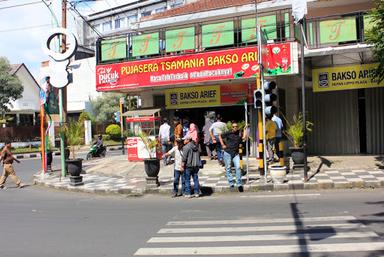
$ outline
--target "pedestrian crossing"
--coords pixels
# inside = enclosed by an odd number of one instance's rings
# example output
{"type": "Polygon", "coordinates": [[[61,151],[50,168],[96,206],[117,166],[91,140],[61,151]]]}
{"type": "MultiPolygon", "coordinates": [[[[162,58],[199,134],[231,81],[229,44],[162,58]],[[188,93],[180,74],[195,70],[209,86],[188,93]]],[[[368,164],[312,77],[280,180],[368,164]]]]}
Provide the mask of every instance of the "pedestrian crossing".
{"type": "Polygon", "coordinates": [[[323,254],[320,256],[333,256],[333,253],[350,253],[354,256],[367,256],[366,252],[373,256],[384,255],[384,242],[377,234],[358,220],[353,216],[324,216],[319,217],[272,218],[266,219],[249,218],[228,220],[204,220],[170,221],[158,231],[156,235],[148,240],[146,246],[137,250],[134,256],[210,256],[214,255],[237,256],[245,255],[250,256],[264,256],[268,254],[279,256],[295,256],[295,254],[323,254]]]}

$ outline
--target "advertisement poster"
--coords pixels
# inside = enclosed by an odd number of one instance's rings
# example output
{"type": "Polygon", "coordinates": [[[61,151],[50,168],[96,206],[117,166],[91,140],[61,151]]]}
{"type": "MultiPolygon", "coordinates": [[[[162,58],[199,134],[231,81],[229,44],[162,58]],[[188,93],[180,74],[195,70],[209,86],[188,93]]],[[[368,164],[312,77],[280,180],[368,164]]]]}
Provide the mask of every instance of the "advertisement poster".
{"type": "Polygon", "coordinates": [[[367,88],[384,87],[384,80],[379,85],[376,80],[373,80],[373,76],[378,64],[365,64],[361,65],[357,65],[343,66],[323,68],[317,69],[313,69],[312,73],[313,83],[313,92],[323,92],[341,90],[360,89],[367,88]]]}
{"type": "MultiPolygon", "coordinates": [[[[211,81],[230,80],[254,77],[258,71],[257,58],[258,58],[257,47],[247,47],[218,51],[214,51],[201,53],[150,59],[102,65],[97,65],[96,70],[96,87],[97,91],[111,91],[119,89],[136,89],[140,87],[153,87],[211,81]]],[[[283,43],[281,44],[271,44],[265,47],[263,55],[267,62],[266,72],[268,76],[298,74],[298,66],[297,43],[283,43]]]]}
{"type": "Polygon", "coordinates": [[[207,86],[202,86],[183,88],[177,88],[165,90],[166,104],[166,108],[169,109],[190,108],[197,107],[208,107],[228,105],[239,105],[244,103],[247,99],[248,85],[244,84],[239,85],[207,86]]]}

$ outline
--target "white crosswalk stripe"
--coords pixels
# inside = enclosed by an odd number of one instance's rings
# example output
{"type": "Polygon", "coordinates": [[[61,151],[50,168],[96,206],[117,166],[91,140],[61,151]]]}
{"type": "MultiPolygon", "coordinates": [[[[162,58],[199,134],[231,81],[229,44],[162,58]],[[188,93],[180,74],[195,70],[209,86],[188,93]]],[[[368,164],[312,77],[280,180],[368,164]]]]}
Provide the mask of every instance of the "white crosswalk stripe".
{"type": "Polygon", "coordinates": [[[237,256],[241,255],[264,256],[268,254],[279,254],[313,253],[354,252],[384,252],[384,244],[378,235],[352,216],[331,216],[327,217],[310,217],[270,219],[261,219],[253,218],[230,220],[206,220],[172,221],[168,222],[165,228],[162,228],[157,232],[158,236],[151,237],[147,242],[147,246],[136,251],[135,256],[181,256],[192,255],[197,256],[220,255],[230,255],[237,256]]]}

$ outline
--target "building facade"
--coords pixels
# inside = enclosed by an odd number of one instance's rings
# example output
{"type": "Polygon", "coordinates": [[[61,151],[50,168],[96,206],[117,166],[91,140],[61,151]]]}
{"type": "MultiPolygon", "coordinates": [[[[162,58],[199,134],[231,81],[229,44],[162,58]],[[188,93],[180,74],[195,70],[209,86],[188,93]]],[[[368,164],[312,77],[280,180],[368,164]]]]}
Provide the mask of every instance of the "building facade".
{"type": "MultiPolygon", "coordinates": [[[[98,91],[116,91],[140,96],[143,108],[163,108],[162,116],[187,118],[202,127],[205,115],[213,111],[222,115],[225,120],[245,120],[244,102],[248,108],[248,118],[252,126],[252,135],[256,134],[256,112],[253,107],[253,93],[257,68],[257,51],[255,34],[256,12],[262,27],[263,34],[267,42],[264,52],[267,79],[277,82],[279,112],[289,120],[301,110],[301,83],[298,64],[300,31],[294,26],[291,14],[291,1],[260,1],[240,0],[211,1],[201,0],[146,17],[136,24],[135,30],[114,33],[97,41],[96,87],[98,91]]],[[[365,33],[370,25],[369,10],[373,8],[373,1],[363,0],[352,0],[347,2],[340,0],[314,0],[308,1],[308,14],[305,23],[306,46],[305,51],[305,81],[307,116],[314,124],[313,132],[309,134],[308,145],[310,154],[382,154],[384,150],[384,90],[383,85],[372,82],[372,70],[375,66],[372,60],[371,47],[365,43],[365,33]]]]}

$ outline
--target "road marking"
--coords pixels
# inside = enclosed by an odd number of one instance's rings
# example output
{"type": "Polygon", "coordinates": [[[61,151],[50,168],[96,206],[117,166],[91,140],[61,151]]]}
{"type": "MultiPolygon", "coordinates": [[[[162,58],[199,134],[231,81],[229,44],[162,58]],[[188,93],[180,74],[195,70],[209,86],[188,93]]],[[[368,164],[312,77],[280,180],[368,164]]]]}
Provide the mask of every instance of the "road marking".
{"type": "Polygon", "coordinates": [[[243,195],[239,197],[246,198],[275,198],[292,197],[306,197],[321,196],[321,194],[319,193],[315,193],[313,194],[294,194],[296,195],[290,194],[272,195],[243,195]]]}
{"type": "Polygon", "coordinates": [[[319,244],[297,245],[279,245],[257,246],[238,246],[216,247],[186,247],[164,248],[139,248],[134,255],[138,256],[147,255],[155,256],[186,255],[231,255],[254,254],[271,254],[294,253],[317,253],[334,252],[375,251],[379,251],[384,250],[384,242],[370,242],[368,243],[351,243],[329,244],[319,244]]]}
{"type": "Polygon", "coordinates": [[[303,225],[301,228],[296,225],[273,226],[243,227],[212,227],[190,228],[165,228],[158,231],[159,234],[174,233],[212,233],[235,232],[244,232],[267,231],[295,231],[299,229],[301,230],[305,229],[306,230],[322,230],[331,228],[350,229],[364,228],[366,225],[360,224],[339,223],[341,224],[329,224],[307,225],[303,225]]]}
{"type": "MultiPolygon", "coordinates": [[[[297,222],[297,219],[291,218],[274,218],[272,219],[255,219],[233,220],[213,220],[191,221],[172,221],[167,223],[167,225],[176,225],[180,226],[197,225],[224,225],[247,224],[256,224],[279,223],[285,223],[290,222],[292,223],[297,222]]],[[[328,217],[306,217],[300,218],[300,222],[313,222],[334,221],[354,221],[357,219],[353,216],[330,216],[328,217]]]]}
{"type": "Polygon", "coordinates": [[[223,236],[217,236],[185,237],[153,237],[146,243],[187,243],[210,242],[226,242],[253,241],[261,241],[284,240],[298,240],[302,239],[309,240],[330,239],[353,238],[374,238],[379,236],[373,232],[345,232],[339,233],[315,233],[307,234],[309,233],[286,234],[250,235],[223,236]]]}

